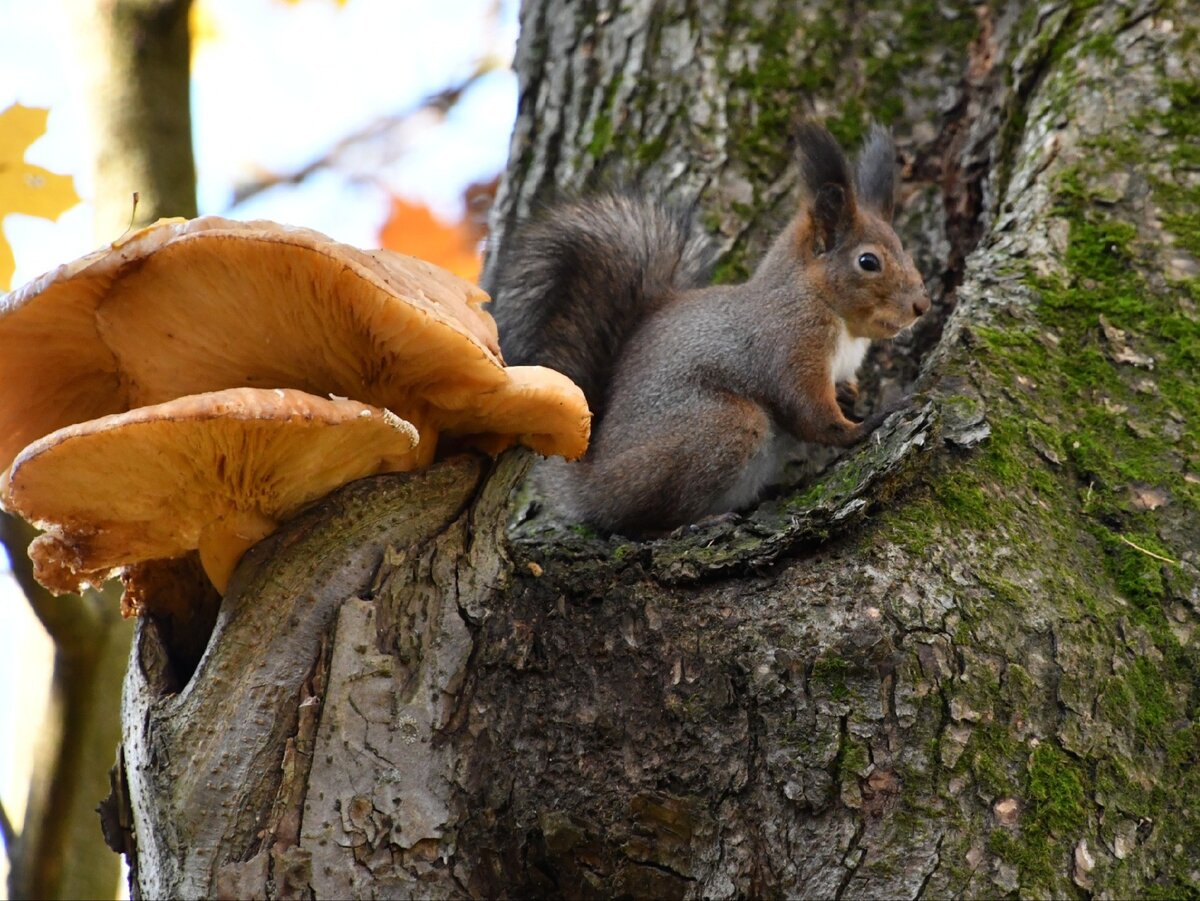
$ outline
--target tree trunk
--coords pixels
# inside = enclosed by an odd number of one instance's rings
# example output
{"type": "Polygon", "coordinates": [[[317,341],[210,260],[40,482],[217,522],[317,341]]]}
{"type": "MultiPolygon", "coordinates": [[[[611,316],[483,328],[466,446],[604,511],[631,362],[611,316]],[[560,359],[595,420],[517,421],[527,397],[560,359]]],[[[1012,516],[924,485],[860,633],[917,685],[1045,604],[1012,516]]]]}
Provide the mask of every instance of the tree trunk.
{"type": "Polygon", "coordinates": [[[17,518],[0,514],[0,542],[18,552],[11,554],[14,574],[34,612],[54,642],[55,652],[48,707],[41,723],[29,724],[37,729],[31,782],[20,830],[7,845],[10,863],[8,894],[12,899],[114,898],[121,881],[120,863],[103,843],[95,810],[108,788],[115,752],[120,740],[120,689],[133,631],[119,613],[120,586],[112,583],[103,590],[56,598],[35,582],[25,550],[37,531],[17,518]]]}
{"type": "Polygon", "coordinates": [[[1200,891],[1200,847],[1197,618],[1200,613],[1200,439],[1193,376],[1200,359],[1197,128],[1200,7],[1186,2],[969,5],[905,1],[886,11],[826,2],[596,3],[532,0],[522,12],[521,104],[508,175],[494,217],[498,242],[542,198],[618,179],[699,203],[702,221],[727,250],[720,277],[738,278],[790,211],[792,177],[785,132],[796,112],[819,114],[849,143],[873,115],[893,126],[905,163],[900,226],[936,293],[936,314],[914,334],[871,356],[877,395],[917,386],[914,406],[816,480],[735,520],[644,543],[593,537],[531,521],[504,532],[505,500],[527,465],[522,453],[353,484],[252,552],[240,567],[200,666],[171,678],[172,650],[143,622],[127,680],[124,752],[136,852],[135,890],[145,897],[452,897],[475,896],[666,897],[1174,896],[1200,891]]]}
{"type": "Polygon", "coordinates": [[[130,227],[144,225],[166,216],[196,217],[197,213],[196,186],[190,103],[190,63],[189,0],[70,0],[88,72],[92,130],[96,141],[94,217],[97,236],[112,241],[130,227]]]}

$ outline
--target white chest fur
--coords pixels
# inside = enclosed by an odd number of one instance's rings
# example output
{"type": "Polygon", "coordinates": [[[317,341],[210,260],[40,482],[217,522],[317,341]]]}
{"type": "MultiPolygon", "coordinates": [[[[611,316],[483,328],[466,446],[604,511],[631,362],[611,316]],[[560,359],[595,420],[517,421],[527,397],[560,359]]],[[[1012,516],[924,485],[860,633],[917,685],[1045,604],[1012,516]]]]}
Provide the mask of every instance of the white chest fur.
{"type": "Polygon", "coordinates": [[[837,383],[856,380],[856,373],[864,358],[870,342],[869,338],[855,338],[850,336],[844,324],[839,323],[838,338],[830,358],[830,369],[833,382],[837,383]]]}

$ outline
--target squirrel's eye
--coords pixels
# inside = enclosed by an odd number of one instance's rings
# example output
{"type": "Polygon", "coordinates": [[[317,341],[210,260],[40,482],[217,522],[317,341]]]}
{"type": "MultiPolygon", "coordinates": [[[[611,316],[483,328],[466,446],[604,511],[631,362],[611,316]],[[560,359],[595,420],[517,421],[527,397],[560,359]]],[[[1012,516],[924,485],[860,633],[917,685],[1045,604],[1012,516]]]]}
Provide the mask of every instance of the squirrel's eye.
{"type": "Polygon", "coordinates": [[[859,267],[863,270],[869,272],[879,272],[882,268],[881,260],[876,255],[870,252],[859,255],[857,262],[859,267]]]}

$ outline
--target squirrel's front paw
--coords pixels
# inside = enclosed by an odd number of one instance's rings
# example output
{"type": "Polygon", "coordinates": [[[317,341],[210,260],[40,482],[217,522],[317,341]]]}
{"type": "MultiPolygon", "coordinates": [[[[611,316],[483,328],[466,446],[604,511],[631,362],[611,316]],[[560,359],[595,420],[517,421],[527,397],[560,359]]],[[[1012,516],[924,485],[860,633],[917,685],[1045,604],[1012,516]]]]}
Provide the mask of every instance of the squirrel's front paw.
{"type": "Polygon", "coordinates": [[[855,407],[859,394],[859,388],[856,381],[842,381],[835,384],[837,403],[842,412],[848,419],[855,420],[855,407]]]}

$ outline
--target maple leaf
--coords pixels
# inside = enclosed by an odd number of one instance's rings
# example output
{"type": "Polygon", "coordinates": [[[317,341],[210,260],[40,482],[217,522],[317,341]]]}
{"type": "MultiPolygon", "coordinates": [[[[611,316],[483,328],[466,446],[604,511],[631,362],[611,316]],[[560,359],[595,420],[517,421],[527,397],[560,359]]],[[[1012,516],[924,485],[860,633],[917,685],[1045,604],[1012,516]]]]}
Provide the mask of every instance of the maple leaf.
{"type": "MultiPolygon", "coordinates": [[[[29,146],[45,132],[48,110],[15,104],[0,112],[0,220],[12,212],[53,220],[80,202],[71,177],[55,173],[24,161],[24,155],[29,146]]],[[[0,231],[0,287],[8,286],[15,268],[14,252],[0,231]]]]}
{"type": "Polygon", "coordinates": [[[473,281],[477,280],[480,272],[481,262],[476,231],[470,222],[446,223],[440,219],[424,204],[412,202],[393,196],[389,216],[382,227],[379,237],[381,246],[393,250],[431,262],[463,278],[473,281]]]}

